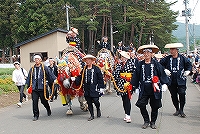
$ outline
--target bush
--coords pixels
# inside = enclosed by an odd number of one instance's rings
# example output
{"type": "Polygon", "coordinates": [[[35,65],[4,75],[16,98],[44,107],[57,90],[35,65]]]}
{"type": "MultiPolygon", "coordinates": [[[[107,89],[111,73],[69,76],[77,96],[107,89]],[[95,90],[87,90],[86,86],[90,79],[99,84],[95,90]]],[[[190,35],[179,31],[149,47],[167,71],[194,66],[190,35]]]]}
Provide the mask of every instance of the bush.
{"type": "Polygon", "coordinates": [[[14,69],[10,69],[10,68],[8,69],[0,68],[0,95],[4,93],[15,92],[19,91],[18,90],[17,86],[16,86],[12,80],[12,73],[14,69]]]}
{"type": "Polygon", "coordinates": [[[0,68],[0,76],[3,75],[12,75],[12,71],[13,72],[15,68],[0,68]]]}

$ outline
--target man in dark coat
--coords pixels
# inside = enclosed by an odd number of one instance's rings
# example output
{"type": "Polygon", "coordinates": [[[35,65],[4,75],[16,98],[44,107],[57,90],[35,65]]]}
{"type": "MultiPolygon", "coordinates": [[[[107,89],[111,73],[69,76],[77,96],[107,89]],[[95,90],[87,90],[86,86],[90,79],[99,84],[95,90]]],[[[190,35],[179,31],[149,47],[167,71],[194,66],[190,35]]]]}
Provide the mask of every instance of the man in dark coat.
{"type": "Polygon", "coordinates": [[[98,41],[97,41],[99,44],[99,49],[97,50],[101,50],[103,48],[110,50],[111,50],[111,47],[109,41],[108,43],[108,38],[109,37],[105,36],[103,37],[102,38],[102,42],[98,41]]]}
{"type": "Polygon", "coordinates": [[[144,124],[142,126],[143,130],[147,128],[149,124],[152,129],[156,129],[156,127],[155,123],[157,119],[158,114],[158,110],[162,105],[161,101],[162,95],[162,89],[163,91],[167,89],[168,80],[167,76],[164,71],[164,69],[161,64],[160,64],[155,60],[152,58],[153,54],[154,53],[158,51],[158,47],[154,45],[144,45],[138,48],[138,53],[140,53],[144,55],[144,60],[140,61],[137,66],[135,72],[133,75],[131,82],[132,85],[139,89],[139,95],[138,99],[136,103],[136,106],[140,108],[140,111],[144,120],[144,124]],[[151,119],[150,119],[146,106],[149,101],[151,108],[151,119]]]}
{"type": "MultiPolygon", "coordinates": [[[[57,77],[58,75],[58,70],[57,66],[56,66],[53,58],[49,58],[49,64],[51,65],[48,66],[50,71],[57,77]]],[[[54,88],[52,91],[52,84],[49,85],[50,89],[50,94],[52,94],[52,98],[51,98],[50,102],[53,102],[54,96],[56,101],[57,97],[57,90],[59,87],[59,85],[58,84],[54,84],[54,88]],[[53,90],[53,94],[52,92],[53,90]]]]}
{"type": "Polygon", "coordinates": [[[185,57],[182,55],[178,53],[178,48],[184,46],[180,43],[171,43],[173,44],[168,44],[164,47],[166,48],[170,48],[170,55],[160,60],[161,65],[165,68],[165,71],[168,76],[169,76],[170,80],[169,91],[170,91],[173,104],[176,110],[176,112],[172,115],[176,116],[180,115],[181,117],[185,118],[186,116],[183,110],[185,105],[186,99],[185,97],[186,93],[186,76],[189,75],[192,68],[191,62],[185,57]],[[178,97],[179,95],[179,99],[178,97]],[[180,107],[179,105],[180,103],[180,107]]]}
{"type": "Polygon", "coordinates": [[[40,99],[42,104],[43,104],[47,111],[47,115],[50,116],[51,114],[51,110],[48,101],[45,97],[46,89],[46,81],[47,79],[49,83],[51,83],[55,82],[56,78],[56,76],[49,70],[47,66],[45,66],[42,64],[42,60],[40,55],[35,55],[34,58],[35,64],[30,70],[27,78],[26,83],[28,86],[28,87],[32,87],[32,93],[31,95],[33,103],[32,102],[33,108],[33,121],[34,121],[38,120],[39,116],[39,111],[38,102],[40,97],[40,99]]]}
{"type": "MultiPolygon", "coordinates": [[[[93,104],[91,103],[94,103],[96,107],[97,111],[97,117],[98,119],[101,115],[100,107],[99,96],[100,98],[100,93],[102,94],[104,90],[105,87],[103,79],[103,75],[100,69],[100,68],[93,64],[95,62],[96,58],[96,57],[93,56],[89,54],[84,57],[83,56],[83,61],[86,62],[86,65],[81,73],[81,75],[75,79],[76,84],[78,85],[83,82],[84,96],[86,100],[88,105],[88,109],[90,113],[90,118],[89,116],[88,121],[90,121],[94,119],[94,115],[93,104]]],[[[72,81],[74,81],[73,79],[72,81]]]]}

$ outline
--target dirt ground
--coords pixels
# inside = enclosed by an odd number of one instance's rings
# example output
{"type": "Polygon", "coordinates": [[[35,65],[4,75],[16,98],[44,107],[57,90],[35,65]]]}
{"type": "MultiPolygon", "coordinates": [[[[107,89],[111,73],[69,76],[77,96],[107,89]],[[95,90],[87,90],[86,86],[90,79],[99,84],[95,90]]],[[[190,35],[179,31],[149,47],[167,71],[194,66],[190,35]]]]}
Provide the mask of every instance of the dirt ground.
{"type": "Polygon", "coordinates": [[[19,93],[18,92],[14,92],[12,93],[4,94],[0,95],[0,108],[6,107],[11,105],[16,104],[19,102],[19,93]]]}

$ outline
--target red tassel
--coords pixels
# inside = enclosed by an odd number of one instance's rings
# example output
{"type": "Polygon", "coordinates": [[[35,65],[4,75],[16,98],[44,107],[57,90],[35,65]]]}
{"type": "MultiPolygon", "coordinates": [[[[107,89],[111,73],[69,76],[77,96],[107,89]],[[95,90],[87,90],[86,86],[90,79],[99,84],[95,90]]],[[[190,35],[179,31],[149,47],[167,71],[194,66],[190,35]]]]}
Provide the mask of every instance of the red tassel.
{"type": "Polygon", "coordinates": [[[130,90],[128,90],[128,96],[130,100],[132,98],[130,90]]]}

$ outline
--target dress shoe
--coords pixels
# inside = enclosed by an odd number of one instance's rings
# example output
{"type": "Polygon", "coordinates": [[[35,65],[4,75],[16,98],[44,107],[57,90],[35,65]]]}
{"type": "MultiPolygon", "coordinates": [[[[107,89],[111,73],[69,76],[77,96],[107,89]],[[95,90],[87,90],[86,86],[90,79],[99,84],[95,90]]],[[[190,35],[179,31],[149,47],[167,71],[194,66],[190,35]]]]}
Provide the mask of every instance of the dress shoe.
{"type": "Polygon", "coordinates": [[[52,115],[51,114],[51,110],[48,110],[47,113],[48,116],[52,115]]]}
{"type": "Polygon", "coordinates": [[[150,126],[152,129],[156,129],[156,127],[155,122],[152,122],[151,121],[150,126]]]}
{"type": "Polygon", "coordinates": [[[186,116],[183,111],[180,111],[180,117],[185,118],[186,118],[186,116]]]}
{"type": "Polygon", "coordinates": [[[97,118],[101,117],[101,111],[100,110],[101,109],[97,110],[97,118]]]}
{"type": "Polygon", "coordinates": [[[149,122],[145,122],[142,126],[143,129],[145,129],[149,126],[149,122]]]}
{"type": "Polygon", "coordinates": [[[181,113],[178,111],[177,111],[172,115],[177,116],[181,113]]]}
{"type": "Polygon", "coordinates": [[[39,120],[38,119],[38,117],[36,115],[34,118],[33,116],[33,121],[39,120]]]}
{"type": "Polygon", "coordinates": [[[92,116],[88,118],[88,121],[90,121],[94,119],[94,117],[92,116]]]}

